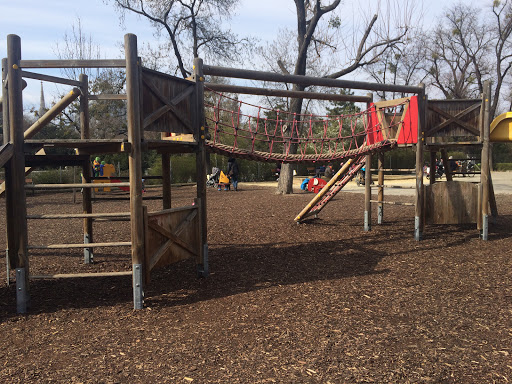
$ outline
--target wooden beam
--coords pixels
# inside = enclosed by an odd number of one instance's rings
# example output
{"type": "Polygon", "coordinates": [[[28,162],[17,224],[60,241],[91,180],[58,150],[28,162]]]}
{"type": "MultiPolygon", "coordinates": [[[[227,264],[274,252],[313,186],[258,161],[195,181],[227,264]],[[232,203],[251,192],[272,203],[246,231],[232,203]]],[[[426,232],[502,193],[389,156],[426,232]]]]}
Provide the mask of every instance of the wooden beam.
{"type": "Polygon", "coordinates": [[[104,247],[112,247],[131,246],[131,242],[103,242],[101,243],[91,243],[83,244],[85,243],[71,244],[61,244],[39,245],[30,245],[27,249],[64,249],[81,248],[104,247]]]}
{"type": "Polygon", "coordinates": [[[335,79],[296,75],[286,75],[274,73],[251,70],[228,68],[208,65],[204,65],[204,74],[213,76],[239,78],[245,79],[267,81],[287,83],[298,84],[306,86],[315,85],[319,86],[354,89],[361,89],[375,91],[385,91],[407,93],[419,93],[422,91],[421,87],[386,84],[372,83],[357,81],[335,79]]]}
{"type": "Polygon", "coordinates": [[[29,139],[39,132],[44,126],[50,122],[71,103],[80,96],[80,90],[77,88],[75,88],[65,96],[41,117],[30,127],[25,131],[24,136],[25,139],[29,139]]]}
{"type": "Polygon", "coordinates": [[[81,87],[82,83],[81,82],[76,80],[68,79],[42,74],[32,72],[24,71],[22,69],[22,75],[23,77],[37,80],[45,81],[73,86],[77,87],[81,87]]]}
{"type": "Polygon", "coordinates": [[[99,94],[95,95],[89,95],[89,100],[126,100],[127,97],[126,94],[99,94]]]}
{"type": "Polygon", "coordinates": [[[121,59],[107,59],[103,60],[21,60],[20,64],[22,68],[124,68],[126,65],[126,61],[121,59]]]}
{"type": "Polygon", "coordinates": [[[144,263],[144,221],[142,191],[142,158],[141,143],[142,123],[140,75],[140,64],[137,52],[137,37],[133,34],[126,34],[124,40],[125,45],[126,69],[127,114],[128,140],[132,147],[129,156],[130,193],[131,231],[132,249],[131,247],[132,259],[132,266],[134,270],[133,289],[133,295],[134,309],[143,309],[143,295],[144,289],[142,280],[144,263]]]}
{"type": "Polygon", "coordinates": [[[8,99],[9,101],[7,83],[8,67],[7,58],[3,58],[2,61],[2,107],[3,129],[3,143],[5,144],[10,142],[9,114],[9,110],[8,99]]]}
{"type": "Polygon", "coordinates": [[[114,212],[110,213],[94,213],[60,214],[47,214],[31,215],[27,215],[27,219],[63,219],[84,218],[107,218],[116,217],[114,218],[121,217],[130,217],[130,213],[124,212],[114,212]]]}
{"type": "Polygon", "coordinates": [[[260,95],[274,97],[282,97],[299,98],[312,99],[336,101],[363,102],[367,103],[370,99],[366,96],[352,95],[345,95],[329,93],[325,93],[301,91],[282,90],[276,89],[239,86],[225,84],[205,83],[205,89],[220,92],[225,92],[241,94],[260,95]]]}
{"type": "Polygon", "coordinates": [[[25,188],[32,189],[50,189],[73,188],[94,188],[117,187],[129,187],[131,183],[127,182],[122,182],[118,183],[77,183],[61,184],[55,183],[57,184],[44,184],[26,185],[25,188]]]}
{"type": "Polygon", "coordinates": [[[423,173],[423,160],[424,146],[426,122],[427,106],[428,100],[425,92],[425,88],[424,84],[420,84],[421,89],[422,89],[418,96],[418,127],[416,151],[416,179],[415,202],[415,232],[414,236],[416,241],[420,241],[423,237],[424,226],[425,222],[424,196],[423,173]]]}
{"type": "Polygon", "coordinates": [[[43,275],[32,275],[28,278],[33,279],[56,279],[77,278],[100,277],[108,277],[127,276],[131,276],[133,271],[121,271],[119,272],[102,272],[80,273],[63,274],[43,275]]]}
{"type": "Polygon", "coordinates": [[[14,153],[14,147],[10,144],[8,143],[0,147],[0,168],[4,166],[11,158],[14,153]]]}
{"type": "Polygon", "coordinates": [[[11,34],[7,36],[8,69],[9,107],[10,139],[13,144],[14,152],[12,159],[9,163],[9,170],[6,170],[6,176],[9,176],[10,180],[6,178],[9,196],[8,200],[12,207],[7,207],[7,215],[14,215],[14,218],[8,218],[8,225],[12,225],[13,243],[8,245],[9,255],[22,279],[16,278],[17,306],[18,313],[26,313],[28,309],[29,292],[29,262],[27,246],[27,240],[26,197],[24,188],[25,180],[25,163],[23,147],[24,134],[23,119],[22,82],[20,63],[21,57],[21,40],[19,36],[11,34]]]}

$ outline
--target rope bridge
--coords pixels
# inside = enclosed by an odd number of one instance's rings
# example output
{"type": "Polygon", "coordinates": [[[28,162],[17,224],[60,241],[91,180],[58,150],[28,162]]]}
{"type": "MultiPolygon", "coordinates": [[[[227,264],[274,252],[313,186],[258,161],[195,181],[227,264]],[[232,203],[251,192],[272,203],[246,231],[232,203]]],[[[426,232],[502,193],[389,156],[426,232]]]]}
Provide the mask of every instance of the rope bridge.
{"type": "Polygon", "coordinates": [[[246,103],[206,88],[210,91],[205,98],[205,110],[209,136],[206,143],[210,151],[226,156],[243,158],[258,161],[288,163],[329,162],[358,157],[368,153],[392,149],[396,144],[395,136],[403,124],[402,112],[408,108],[409,99],[398,99],[396,105],[385,105],[385,123],[375,117],[376,109],[374,105],[365,110],[347,114],[322,116],[310,114],[295,114],[280,110],[275,110],[246,103]],[[386,138],[372,144],[368,143],[368,136],[386,138]],[[252,114],[247,113],[248,109],[252,114]]]}

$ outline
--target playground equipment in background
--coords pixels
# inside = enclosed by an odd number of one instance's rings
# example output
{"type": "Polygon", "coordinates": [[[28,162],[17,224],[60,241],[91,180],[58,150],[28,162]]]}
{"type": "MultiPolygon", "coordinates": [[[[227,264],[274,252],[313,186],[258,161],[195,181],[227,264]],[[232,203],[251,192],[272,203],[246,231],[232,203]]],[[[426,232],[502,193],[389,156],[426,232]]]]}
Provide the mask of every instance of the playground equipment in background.
{"type": "Polygon", "coordinates": [[[310,178],[304,179],[301,185],[301,189],[304,190],[317,194],[327,183],[326,181],[322,179],[317,177],[312,177],[314,178],[310,178]]]}
{"type": "Polygon", "coordinates": [[[230,180],[227,175],[225,175],[223,171],[220,171],[219,180],[217,184],[217,187],[219,191],[223,190],[226,191],[230,190],[230,180]]]}
{"type": "Polygon", "coordinates": [[[508,142],[512,141],[512,112],[506,112],[496,117],[492,122],[490,128],[490,140],[493,142],[508,142]]]}
{"type": "MultiPolygon", "coordinates": [[[[115,166],[112,164],[105,164],[105,162],[101,162],[103,163],[99,163],[99,167],[98,174],[99,179],[97,178],[93,180],[93,183],[99,184],[104,183],[122,183],[121,179],[115,179],[115,166]]],[[[111,187],[98,188],[94,188],[94,192],[99,192],[100,188],[104,192],[111,192],[111,187]]],[[[126,186],[120,186],[119,189],[126,192],[129,192],[130,188],[126,186]]]]}

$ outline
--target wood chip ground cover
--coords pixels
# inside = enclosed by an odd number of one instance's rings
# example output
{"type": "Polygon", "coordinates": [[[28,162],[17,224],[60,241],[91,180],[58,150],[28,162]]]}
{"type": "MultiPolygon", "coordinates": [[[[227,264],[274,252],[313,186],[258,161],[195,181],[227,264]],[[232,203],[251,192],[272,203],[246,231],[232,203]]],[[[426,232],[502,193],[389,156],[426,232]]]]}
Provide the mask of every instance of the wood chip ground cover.
{"type": "MultiPolygon", "coordinates": [[[[15,289],[3,281],[0,287],[0,330],[3,339],[0,348],[0,383],[351,383],[355,382],[430,383],[506,383],[512,379],[512,195],[498,195],[499,218],[491,226],[489,243],[480,241],[475,226],[427,226],[424,241],[413,240],[414,207],[385,206],[385,225],[374,225],[369,233],[362,232],[364,194],[340,193],[315,220],[297,226],[292,220],[311,198],[311,194],[275,195],[272,189],[244,184],[239,192],[208,190],[208,231],[211,276],[206,279],[196,279],[194,263],[188,260],[154,272],[146,291],[145,310],[132,311],[131,277],[31,281],[32,308],[27,316],[15,314],[15,289]]],[[[95,251],[95,265],[84,265],[82,250],[39,250],[30,252],[31,274],[42,275],[57,273],[130,270],[129,248],[106,248],[95,251]]],[[[29,244],[78,243],[82,241],[82,221],[29,220],[29,244]]],[[[29,214],[81,212],[81,201],[74,205],[69,194],[28,195],[29,214]]],[[[94,242],[130,240],[128,222],[96,222],[94,242]]],[[[191,187],[173,188],[173,207],[191,204],[195,190],[191,187]]],[[[94,202],[95,212],[127,212],[128,201],[94,202]]],[[[0,276],[5,276],[5,236],[0,236],[0,276]]],[[[5,224],[5,200],[0,200],[0,223],[5,224]]],[[[161,202],[146,201],[151,210],[158,210],[161,202]]],[[[411,201],[410,197],[395,197],[397,201],[411,201]]]]}

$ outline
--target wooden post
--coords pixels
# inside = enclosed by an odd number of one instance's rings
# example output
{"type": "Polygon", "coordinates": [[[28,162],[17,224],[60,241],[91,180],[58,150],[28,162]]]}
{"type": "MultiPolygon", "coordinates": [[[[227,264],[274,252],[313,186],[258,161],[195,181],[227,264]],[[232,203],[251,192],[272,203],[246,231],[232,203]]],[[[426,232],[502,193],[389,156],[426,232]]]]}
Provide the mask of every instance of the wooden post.
{"type": "Polygon", "coordinates": [[[364,224],[364,231],[370,231],[371,229],[371,184],[372,180],[371,171],[371,162],[372,158],[371,154],[366,155],[365,174],[365,201],[364,224]]]}
{"type": "Polygon", "coordinates": [[[489,189],[490,159],[490,142],[489,138],[490,132],[490,82],[488,79],[484,84],[484,93],[485,107],[483,121],[483,143],[481,155],[481,186],[482,190],[481,201],[482,222],[481,235],[482,240],[488,240],[488,229],[489,207],[489,197],[490,193],[489,189]]]}
{"type": "MultiPolygon", "coordinates": [[[[82,140],[90,138],[89,110],[88,105],[89,100],[88,83],[88,76],[84,74],[80,74],[79,80],[81,84],[80,109],[80,122],[81,138],[82,140]]],[[[84,218],[83,224],[84,244],[93,243],[93,220],[90,218],[84,218]]],[[[91,197],[92,189],[88,188],[82,188],[82,207],[83,213],[92,213],[92,201],[91,197]]],[[[92,175],[90,156],[82,167],[82,183],[90,183],[92,175]]],[[[93,248],[84,248],[84,264],[93,264],[93,248]]]]}
{"type": "Polygon", "coordinates": [[[9,115],[8,113],[9,109],[8,96],[8,89],[6,85],[6,81],[8,73],[8,67],[7,58],[3,58],[2,61],[2,106],[3,128],[3,143],[5,144],[10,141],[9,115]]]}
{"type": "Polygon", "coordinates": [[[196,163],[197,193],[197,198],[199,205],[199,226],[201,243],[200,250],[197,260],[197,269],[199,276],[204,277],[209,275],[208,260],[207,226],[206,177],[206,158],[205,137],[206,133],[205,126],[204,101],[204,84],[203,61],[199,58],[194,58],[194,71],[193,78],[196,83],[196,91],[194,121],[194,137],[197,142],[196,163]]]}
{"type": "Polygon", "coordinates": [[[137,37],[133,34],[125,34],[126,75],[127,107],[128,142],[131,144],[131,151],[129,155],[130,199],[132,255],[133,279],[133,291],[134,309],[143,309],[143,284],[144,246],[144,229],[142,203],[142,181],[141,124],[139,66],[137,51],[137,37]]]}
{"type": "Polygon", "coordinates": [[[382,203],[384,200],[384,153],[379,151],[378,156],[378,185],[379,183],[378,192],[378,215],[377,213],[378,220],[378,224],[383,224],[383,216],[384,204],[382,203]]]}
{"type": "Polygon", "coordinates": [[[444,149],[441,149],[441,156],[443,163],[444,168],[447,181],[452,181],[453,179],[453,177],[452,172],[450,168],[450,164],[448,156],[446,149],[442,148],[444,149]]]}
{"type": "Polygon", "coordinates": [[[169,153],[162,153],[161,159],[162,161],[162,173],[163,197],[162,195],[163,203],[163,209],[171,209],[171,174],[170,157],[169,153]]]}
{"type": "MultiPolygon", "coordinates": [[[[10,261],[9,254],[9,245],[13,243],[13,232],[12,234],[13,225],[12,221],[15,216],[12,211],[13,207],[12,196],[12,187],[7,184],[12,179],[9,176],[9,167],[8,164],[5,168],[5,185],[6,189],[5,193],[6,199],[6,221],[6,262],[7,284],[10,285],[10,267],[13,266],[10,261]]],[[[6,84],[8,73],[8,63],[7,58],[2,58],[2,106],[3,128],[3,144],[6,144],[10,142],[9,104],[8,91],[6,84]]]]}
{"type": "Polygon", "coordinates": [[[414,234],[415,240],[419,241],[423,238],[424,222],[424,197],[423,174],[423,162],[424,140],[424,133],[426,121],[426,105],[427,101],[426,97],[424,84],[420,84],[422,90],[418,95],[418,132],[416,150],[416,179],[415,202],[415,229],[414,234]]]}
{"type": "Polygon", "coordinates": [[[29,263],[27,247],[26,197],[24,188],[25,176],[23,110],[22,91],[22,78],[20,65],[21,55],[21,41],[18,35],[8,35],[7,39],[8,61],[9,114],[10,130],[10,139],[14,147],[14,155],[9,164],[9,175],[11,179],[7,186],[12,190],[12,209],[8,209],[7,213],[14,213],[14,217],[11,221],[13,233],[13,245],[9,244],[9,257],[15,260],[16,274],[17,313],[27,313],[29,297],[29,263]]]}
{"type": "Polygon", "coordinates": [[[437,152],[434,151],[430,151],[430,185],[434,184],[436,181],[436,168],[437,152]]]}

